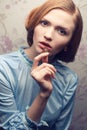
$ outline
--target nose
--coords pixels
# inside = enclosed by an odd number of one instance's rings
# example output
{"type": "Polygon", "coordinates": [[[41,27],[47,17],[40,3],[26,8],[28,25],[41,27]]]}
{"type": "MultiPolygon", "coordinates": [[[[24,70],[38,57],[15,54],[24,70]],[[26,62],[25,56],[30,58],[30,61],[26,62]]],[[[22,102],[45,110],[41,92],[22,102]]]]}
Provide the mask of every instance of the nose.
{"type": "Polygon", "coordinates": [[[49,41],[52,41],[53,33],[53,29],[47,29],[45,33],[44,34],[44,38],[49,41]]]}

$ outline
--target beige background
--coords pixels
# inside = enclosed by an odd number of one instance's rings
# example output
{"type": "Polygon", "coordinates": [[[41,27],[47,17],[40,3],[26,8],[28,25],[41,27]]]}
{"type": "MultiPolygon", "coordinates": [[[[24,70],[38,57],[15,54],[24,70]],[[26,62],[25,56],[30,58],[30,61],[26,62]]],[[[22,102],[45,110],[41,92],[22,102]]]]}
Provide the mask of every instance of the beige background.
{"type": "MultiPolygon", "coordinates": [[[[25,19],[30,10],[34,7],[44,2],[46,0],[0,0],[0,54],[10,52],[17,49],[21,46],[23,45],[27,45],[26,38],[26,31],[24,27],[25,21],[25,19]]],[[[77,5],[80,9],[82,14],[84,24],[84,28],[83,33],[81,44],[74,63],[66,64],[70,67],[75,71],[76,71],[79,77],[79,84],[76,95],[75,101],[75,105],[73,118],[72,123],[70,127],[70,130],[87,130],[87,0],[73,0],[77,5]]]]}

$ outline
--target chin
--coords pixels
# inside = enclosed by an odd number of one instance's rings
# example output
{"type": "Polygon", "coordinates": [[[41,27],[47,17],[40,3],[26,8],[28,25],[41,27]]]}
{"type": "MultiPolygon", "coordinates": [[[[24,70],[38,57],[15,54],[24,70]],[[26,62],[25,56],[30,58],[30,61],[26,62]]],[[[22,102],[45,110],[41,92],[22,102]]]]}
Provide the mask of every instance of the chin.
{"type": "Polygon", "coordinates": [[[36,49],[38,50],[36,50],[38,54],[40,54],[44,52],[43,49],[39,48],[36,49]]]}
{"type": "Polygon", "coordinates": [[[38,55],[44,52],[42,51],[44,50],[39,49],[37,51],[36,49],[37,55],[38,55]]]}

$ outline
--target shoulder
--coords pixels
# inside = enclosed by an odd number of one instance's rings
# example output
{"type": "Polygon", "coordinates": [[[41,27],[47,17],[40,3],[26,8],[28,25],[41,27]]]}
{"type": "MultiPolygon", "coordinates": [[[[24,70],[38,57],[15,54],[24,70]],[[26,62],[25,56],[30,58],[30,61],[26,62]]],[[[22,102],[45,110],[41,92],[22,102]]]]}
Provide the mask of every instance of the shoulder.
{"type": "Polygon", "coordinates": [[[63,102],[65,106],[69,101],[73,100],[73,99],[75,95],[78,84],[78,77],[76,73],[71,69],[65,65],[59,62],[58,62],[54,64],[56,65],[55,66],[57,70],[56,79],[56,84],[58,85],[59,91],[63,92],[62,93],[63,99],[64,102],[63,102]]]}
{"type": "Polygon", "coordinates": [[[16,60],[17,58],[16,59],[17,55],[17,52],[15,51],[16,52],[7,53],[9,54],[4,54],[0,55],[0,74],[6,77],[7,75],[7,78],[9,74],[10,75],[12,71],[12,68],[15,68],[17,64],[16,60]]]}
{"type": "Polygon", "coordinates": [[[16,51],[14,52],[13,52],[5,54],[0,55],[0,63],[7,62],[14,61],[14,59],[16,59],[18,57],[17,54],[18,56],[17,51],[16,51]]]}
{"type": "Polygon", "coordinates": [[[57,71],[56,76],[56,81],[58,84],[59,85],[60,85],[62,90],[64,93],[69,90],[69,91],[73,90],[71,91],[75,91],[77,87],[78,83],[78,77],[76,73],[71,69],[65,65],[59,62],[55,62],[54,65],[57,71]]]}
{"type": "Polygon", "coordinates": [[[67,77],[68,80],[73,79],[73,80],[78,78],[77,73],[76,73],[70,68],[64,64],[58,61],[54,63],[54,65],[57,71],[57,74],[60,75],[66,79],[67,77]]]}
{"type": "Polygon", "coordinates": [[[1,68],[5,70],[6,69],[10,69],[16,67],[19,61],[18,55],[16,50],[15,52],[13,52],[6,54],[0,55],[0,71],[1,69],[1,68]]]}

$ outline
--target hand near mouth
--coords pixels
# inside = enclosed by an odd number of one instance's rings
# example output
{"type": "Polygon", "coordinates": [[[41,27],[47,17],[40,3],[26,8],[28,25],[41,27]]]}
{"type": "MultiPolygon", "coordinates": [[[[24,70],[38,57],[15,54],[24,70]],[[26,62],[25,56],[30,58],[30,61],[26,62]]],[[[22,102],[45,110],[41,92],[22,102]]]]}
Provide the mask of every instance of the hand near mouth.
{"type": "MultiPolygon", "coordinates": [[[[42,63],[48,63],[48,56],[46,56],[42,58],[42,63]]],[[[49,52],[48,51],[47,49],[44,49],[43,53],[45,52],[49,52]]]]}
{"type": "MultiPolygon", "coordinates": [[[[32,65],[31,75],[37,82],[40,88],[40,92],[39,90],[38,94],[32,104],[30,108],[29,109],[28,114],[31,119],[37,122],[39,121],[44,110],[46,106],[46,104],[51,94],[53,89],[52,80],[55,76],[56,70],[54,66],[48,63],[48,58],[49,54],[48,52],[44,52],[40,54],[34,58],[33,67],[32,65]],[[39,64],[40,61],[42,61],[42,64],[39,64]],[[38,113],[39,110],[39,115],[38,113]]],[[[37,86],[32,86],[35,87],[37,86]]],[[[45,49],[44,51],[46,51],[45,49]]]]}
{"type": "Polygon", "coordinates": [[[40,48],[44,49],[42,50],[47,50],[44,52],[48,51],[51,51],[52,49],[52,48],[48,43],[44,42],[40,42],[39,44],[40,48]]]}
{"type": "Polygon", "coordinates": [[[46,97],[49,97],[51,93],[53,88],[52,83],[52,78],[56,78],[55,77],[56,70],[54,66],[48,63],[48,57],[49,53],[48,52],[44,52],[34,58],[34,61],[31,72],[31,76],[37,81],[40,87],[41,92],[40,90],[40,92],[44,94],[43,95],[46,97]],[[39,62],[42,61],[42,64],[39,65],[39,62]]]}

